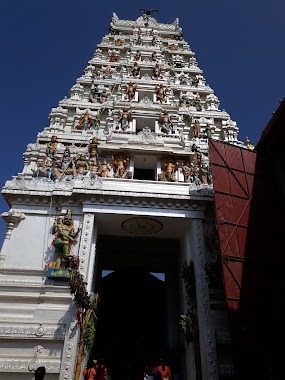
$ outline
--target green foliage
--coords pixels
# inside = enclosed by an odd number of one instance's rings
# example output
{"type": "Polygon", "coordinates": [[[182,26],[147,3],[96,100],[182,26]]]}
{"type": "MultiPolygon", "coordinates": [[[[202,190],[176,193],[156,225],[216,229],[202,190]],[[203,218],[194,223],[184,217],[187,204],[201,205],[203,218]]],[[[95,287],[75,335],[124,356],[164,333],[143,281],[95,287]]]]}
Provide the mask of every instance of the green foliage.
{"type": "Polygon", "coordinates": [[[89,320],[86,330],[84,338],[84,345],[86,350],[89,351],[91,350],[94,344],[95,333],[96,329],[96,321],[94,315],[92,315],[89,320]]]}
{"type": "Polygon", "coordinates": [[[188,345],[193,342],[193,336],[191,326],[191,321],[188,314],[181,314],[179,320],[179,324],[183,333],[185,340],[187,344],[188,345]]]}

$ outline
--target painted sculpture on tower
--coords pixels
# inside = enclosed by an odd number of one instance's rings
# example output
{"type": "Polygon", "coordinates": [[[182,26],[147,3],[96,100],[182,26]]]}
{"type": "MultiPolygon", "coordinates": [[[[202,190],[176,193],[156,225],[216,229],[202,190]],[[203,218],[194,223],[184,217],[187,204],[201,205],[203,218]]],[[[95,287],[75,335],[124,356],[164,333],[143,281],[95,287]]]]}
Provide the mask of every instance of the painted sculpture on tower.
{"type": "Polygon", "coordinates": [[[201,126],[198,120],[197,119],[194,121],[193,128],[193,137],[196,138],[200,138],[201,136],[201,126]]]}
{"type": "Polygon", "coordinates": [[[98,156],[98,141],[96,137],[93,137],[89,145],[88,144],[89,162],[89,167],[91,171],[91,173],[95,173],[96,175],[98,168],[97,158],[98,156]]]}
{"type": "Polygon", "coordinates": [[[74,161],[71,155],[70,149],[67,146],[64,151],[60,160],[59,161],[55,163],[54,171],[54,175],[58,178],[60,178],[64,176],[73,176],[74,174],[75,166],[74,161]]]}
{"type": "Polygon", "coordinates": [[[35,169],[32,169],[33,175],[36,179],[43,178],[50,179],[48,180],[53,180],[54,178],[54,176],[52,170],[52,160],[48,157],[44,158],[46,159],[40,158],[38,159],[36,165],[35,169]]]}
{"type": "Polygon", "coordinates": [[[168,156],[164,156],[166,157],[162,157],[162,164],[161,169],[164,175],[164,177],[166,181],[173,182],[177,180],[176,177],[176,173],[179,167],[179,163],[174,157],[168,156]]]}
{"type": "Polygon", "coordinates": [[[141,54],[140,50],[137,50],[134,56],[134,61],[136,61],[136,62],[141,60],[141,54]]]}
{"type": "Polygon", "coordinates": [[[160,103],[166,102],[167,100],[167,87],[162,84],[161,83],[158,87],[158,84],[155,88],[156,95],[157,99],[160,103]]]}
{"type": "Polygon", "coordinates": [[[175,133],[174,126],[173,124],[171,115],[169,115],[167,111],[164,111],[161,115],[159,120],[159,124],[162,132],[166,134],[173,134],[175,133]]]}
{"type": "Polygon", "coordinates": [[[116,127],[116,129],[126,132],[130,127],[130,125],[132,118],[131,116],[132,114],[131,110],[124,109],[119,111],[119,115],[118,124],[116,127]]]}
{"type": "Polygon", "coordinates": [[[74,229],[74,219],[73,221],[71,210],[67,210],[66,214],[62,217],[54,217],[54,223],[52,229],[52,234],[54,234],[53,244],[56,250],[56,261],[49,264],[49,267],[61,268],[66,268],[66,264],[70,262],[68,259],[71,255],[71,250],[73,245],[76,241],[76,237],[77,237],[81,229],[81,225],[80,223],[78,229],[74,229]]]}
{"type": "Polygon", "coordinates": [[[80,178],[87,174],[89,169],[89,167],[87,159],[84,153],[80,153],[76,159],[75,160],[75,168],[76,176],[80,178]]]}
{"type": "Polygon", "coordinates": [[[47,143],[46,153],[49,158],[53,160],[55,159],[55,156],[57,151],[58,143],[57,136],[53,135],[51,138],[50,142],[47,143]]]}
{"type": "Polygon", "coordinates": [[[105,178],[109,177],[109,174],[111,170],[112,169],[110,165],[108,164],[106,159],[104,159],[102,163],[100,162],[99,166],[99,170],[98,175],[101,177],[105,178]]]}
{"type": "Polygon", "coordinates": [[[158,63],[153,67],[152,72],[152,79],[156,80],[161,79],[163,78],[161,73],[161,69],[158,63]]]}
{"type": "Polygon", "coordinates": [[[125,87],[125,91],[127,95],[129,101],[132,101],[135,96],[136,91],[137,87],[133,82],[128,82],[130,83],[127,83],[125,87]]]}
{"type": "Polygon", "coordinates": [[[137,62],[134,62],[133,66],[131,68],[131,75],[135,78],[139,78],[140,76],[140,67],[137,62]]]}
{"type": "Polygon", "coordinates": [[[114,175],[115,178],[124,178],[125,175],[127,170],[127,166],[129,161],[129,158],[123,153],[119,153],[112,157],[112,160],[114,175]]]}
{"type": "Polygon", "coordinates": [[[97,125],[97,121],[96,117],[91,116],[88,110],[86,110],[84,114],[81,115],[79,122],[76,126],[75,128],[79,130],[85,130],[93,128],[97,125]]]}

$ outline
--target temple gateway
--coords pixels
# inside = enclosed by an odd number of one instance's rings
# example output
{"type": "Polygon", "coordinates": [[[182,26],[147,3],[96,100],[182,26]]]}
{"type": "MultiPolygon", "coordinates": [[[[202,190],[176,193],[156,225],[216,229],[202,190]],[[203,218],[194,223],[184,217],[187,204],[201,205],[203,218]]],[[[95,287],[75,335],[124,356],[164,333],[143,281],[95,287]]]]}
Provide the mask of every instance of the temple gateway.
{"type": "Polygon", "coordinates": [[[219,109],[219,100],[207,83],[190,46],[184,39],[178,18],[171,25],[158,22],[148,10],[134,21],[121,19],[113,13],[109,31],[97,46],[82,75],[71,88],[69,94],[49,114],[49,126],[39,132],[34,143],[30,143],[24,153],[23,171],[5,182],[2,193],[10,209],[1,215],[8,226],[0,255],[0,379],[32,380],[37,367],[46,366],[45,380],[78,380],[89,358],[103,357],[112,380],[132,378],[133,370],[147,364],[154,364],[162,356],[170,366],[173,374],[184,380],[212,380],[232,378],[234,373],[227,305],[219,257],[219,242],[215,221],[213,182],[209,148],[210,142],[223,141],[246,151],[253,149],[249,141],[244,145],[238,138],[238,127],[227,112],[219,109]]]}

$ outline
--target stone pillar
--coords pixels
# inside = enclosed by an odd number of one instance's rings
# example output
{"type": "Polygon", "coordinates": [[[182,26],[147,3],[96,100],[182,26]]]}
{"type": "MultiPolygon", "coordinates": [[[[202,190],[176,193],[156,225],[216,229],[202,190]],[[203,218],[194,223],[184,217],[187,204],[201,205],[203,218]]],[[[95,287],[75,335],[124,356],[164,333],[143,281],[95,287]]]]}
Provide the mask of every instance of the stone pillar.
{"type": "Polygon", "coordinates": [[[206,281],[205,265],[205,261],[204,238],[202,220],[200,219],[194,219],[192,223],[192,231],[191,236],[192,246],[192,250],[191,258],[193,259],[196,287],[197,308],[200,342],[200,347],[202,371],[202,378],[206,380],[218,380],[219,376],[218,374],[217,357],[215,335],[211,323],[210,309],[208,285],[206,281]]]}
{"type": "MultiPolygon", "coordinates": [[[[94,214],[89,213],[84,215],[83,225],[79,250],[79,256],[80,260],[79,269],[88,283],[87,287],[87,291],[90,292],[94,268],[95,253],[92,256],[94,235],[94,214]]],[[[75,305],[73,305],[70,311],[73,317],[71,321],[69,329],[66,336],[64,345],[61,368],[59,380],[72,380],[74,376],[74,372],[77,359],[77,348],[79,336],[76,315],[77,309],[75,305]]]]}
{"type": "Polygon", "coordinates": [[[9,240],[10,242],[12,232],[15,226],[15,224],[19,223],[21,220],[25,219],[25,215],[16,211],[12,210],[8,212],[2,213],[1,216],[3,218],[7,225],[6,226],[6,232],[2,247],[0,254],[0,267],[4,266],[4,262],[8,252],[9,240]]]}

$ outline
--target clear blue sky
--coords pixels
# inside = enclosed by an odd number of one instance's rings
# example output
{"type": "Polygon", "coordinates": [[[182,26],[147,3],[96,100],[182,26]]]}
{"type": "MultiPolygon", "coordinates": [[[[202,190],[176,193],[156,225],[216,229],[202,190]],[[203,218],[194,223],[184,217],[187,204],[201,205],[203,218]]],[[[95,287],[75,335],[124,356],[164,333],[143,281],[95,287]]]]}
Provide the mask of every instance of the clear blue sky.
{"type": "MultiPolygon", "coordinates": [[[[69,94],[69,90],[83,71],[101,39],[107,33],[113,11],[122,19],[135,19],[141,15],[138,8],[156,8],[159,12],[155,16],[159,22],[172,23],[178,16],[186,40],[194,52],[208,84],[213,88],[221,103],[220,108],[226,110],[237,124],[240,130],[239,139],[244,141],[246,136],[250,137],[251,143],[256,144],[262,132],[285,93],[285,22],[285,0],[193,0],[184,1],[156,0],[126,1],[110,0],[106,1],[86,0],[3,0],[0,5],[1,71],[0,103],[1,115],[0,183],[2,187],[6,181],[23,169],[22,157],[28,143],[35,142],[37,135],[48,123],[48,116],[52,107],[56,107],[59,101],[69,94]]],[[[4,238],[5,223],[0,219],[0,247],[4,238]]],[[[0,204],[0,212],[8,211],[9,208],[1,195],[0,204]]]]}

